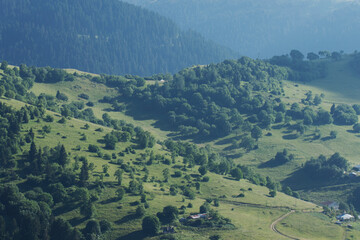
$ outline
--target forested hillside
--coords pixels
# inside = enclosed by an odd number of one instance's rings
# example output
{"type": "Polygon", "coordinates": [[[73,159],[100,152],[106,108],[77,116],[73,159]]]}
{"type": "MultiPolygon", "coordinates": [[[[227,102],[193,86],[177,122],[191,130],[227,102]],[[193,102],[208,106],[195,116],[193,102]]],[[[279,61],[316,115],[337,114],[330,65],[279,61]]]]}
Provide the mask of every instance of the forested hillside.
{"type": "Polygon", "coordinates": [[[338,71],[344,78],[339,84],[338,77],[332,83],[336,89],[350,81],[357,82],[357,54],[347,55],[335,52],[319,56],[314,53],[310,54],[312,61],[305,61],[302,53],[293,49],[289,55],[277,56],[265,61],[243,57],[237,60],[226,60],[220,63],[186,68],[175,74],[158,74],[148,77],[141,77],[128,74],[123,76],[84,73],[76,70],[66,70],[44,67],[12,66],[3,61],[0,66],[0,133],[5,137],[0,140],[0,195],[1,199],[0,236],[5,239],[58,239],[64,236],[68,239],[158,239],[160,231],[170,231],[163,237],[173,239],[232,239],[235,234],[244,239],[278,239],[279,235],[268,227],[284,214],[294,214],[283,220],[289,223],[283,231],[292,236],[314,239],[341,239],[342,235],[359,237],[359,223],[354,222],[354,228],[349,230],[333,224],[334,216],[344,210],[356,216],[359,209],[359,178],[351,169],[357,162],[360,127],[358,123],[359,105],[352,101],[347,104],[332,100],[331,93],[324,88],[317,89],[310,86],[323,80],[325,87],[338,71]],[[342,201],[340,210],[321,208],[297,198],[320,202],[330,200],[342,201]],[[300,225],[291,223],[295,217],[307,218],[300,225]],[[175,234],[167,227],[175,226],[175,234]],[[197,219],[197,213],[206,214],[197,219]],[[308,228],[316,223],[317,229],[308,228]]]}
{"type": "Polygon", "coordinates": [[[133,74],[144,75],[162,72],[176,72],[182,68],[196,64],[206,64],[219,61],[234,56],[231,51],[206,40],[198,34],[192,31],[182,31],[170,20],[157,14],[133,5],[114,0],[83,0],[67,1],[53,0],[49,1],[43,0],[36,1],[17,0],[13,1],[1,1],[0,6],[0,59],[6,60],[12,64],[18,64],[24,63],[31,65],[59,67],[63,68],[70,67],[98,73],[119,74],[133,74]]]}
{"type": "MultiPolygon", "coordinates": [[[[113,104],[113,111],[122,111],[127,108],[118,106],[125,103],[130,113],[132,108],[136,108],[135,112],[140,110],[145,112],[158,113],[157,118],[171,129],[178,131],[180,136],[184,137],[207,140],[226,136],[235,131],[242,132],[250,132],[256,126],[265,129],[270,128],[272,124],[304,119],[304,123],[308,125],[320,125],[332,123],[332,118],[330,113],[316,106],[320,104],[322,97],[318,95],[309,97],[307,101],[307,107],[303,108],[295,102],[289,109],[281,100],[282,90],[282,80],[300,80],[309,81],[314,76],[319,76],[321,72],[325,72],[325,67],[321,64],[310,62],[305,62],[301,59],[292,58],[285,56],[272,59],[275,63],[277,58],[285,59],[285,65],[292,67],[281,67],[264,61],[251,59],[247,57],[243,57],[237,60],[227,60],[221,63],[184,69],[178,73],[168,77],[166,80],[162,79],[155,84],[145,86],[139,85],[139,81],[129,81],[123,77],[109,76],[93,77],[92,81],[105,84],[110,87],[117,88],[120,95],[113,98],[107,97],[103,100],[113,104]],[[295,69],[306,68],[299,71],[295,69]]],[[[152,78],[160,77],[157,75],[152,78]]]]}
{"type": "MultiPolygon", "coordinates": [[[[0,239],[10,239],[156,239],[161,227],[175,224],[180,238],[189,239],[199,236],[204,239],[221,235],[225,238],[235,233],[243,235],[242,230],[243,222],[237,222],[253,210],[263,217],[262,224],[267,225],[272,221],[272,215],[278,216],[295,203],[296,209],[310,209],[316,206],[277,192],[281,188],[280,184],[267,177],[261,176],[249,167],[235,164],[232,159],[223,157],[210,147],[201,147],[189,142],[167,140],[161,141],[154,135],[138,126],[111,117],[110,103],[103,103],[113,92],[99,81],[112,86],[122,86],[129,90],[135,82],[138,90],[145,87],[145,79],[129,75],[125,77],[108,75],[96,76],[88,74],[71,73],[60,69],[21,66],[13,67],[3,61],[0,67],[0,178],[1,185],[0,190],[0,239]],[[200,221],[188,217],[198,212],[208,216],[200,221]],[[254,204],[252,209],[237,207],[243,202],[254,204]],[[108,106],[100,119],[94,115],[108,106]],[[34,94],[42,87],[49,87],[49,91],[34,94]],[[199,229],[206,229],[207,234],[199,233],[199,229]],[[265,203],[271,205],[270,209],[264,209],[265,203]],[[214,184],[222,187],[213,189],[214,184]],[[238,190],[240,179],[242,189],[238,190]]],[[[258,69],[250,59],[243,59],[241,64],[235,61],[220,64],[226,75],[225,67],[231,64],[241,72],[241,67],[248,67],[254,71],[258,69]]],[[[281,68],[258,61],[258,66],[266,71],[280,71],[281,68]]],[[[277,85],[270,87],[267,77],[258,82],[260,89],[278,89],[277,85]]],[[[265,236],[273,233],[267,228],[261,233],[265,236]]],[[[247,231],[257,234],[257,229],[250,226],[247,231]]],[[[213,84],[222,84],[219,80],[213,84]]]]}
{"type": "Polygon", "coordinates": [[[185,29],[192,29],[197,31],[207,38],[236,50],[244,55],[256,58],[266,58],[285,53],[293,49],[298,49],[306,52],[323,50],[351,52],[358,48],[359,33],[360,27],[359,23],[360,9],[359,1],[325,0],[301,0],[297,1],[275,0],[247,0],[243,1],[233,0],[160,0],[156,1],[148,0],[125,0],[157,12],[172,19],[185,29]]]}

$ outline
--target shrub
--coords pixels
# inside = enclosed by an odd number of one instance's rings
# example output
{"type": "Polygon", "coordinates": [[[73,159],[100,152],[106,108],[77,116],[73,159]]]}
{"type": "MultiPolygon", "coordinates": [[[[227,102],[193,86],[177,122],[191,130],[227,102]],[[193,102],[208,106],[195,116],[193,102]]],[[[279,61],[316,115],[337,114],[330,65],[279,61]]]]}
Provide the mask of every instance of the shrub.
{"type": "Polygon", "coordinates": [[[140,217],[144,216],[146,212],[144,207],[140,205],[140,207],[139,205],[136,209],[136,216],[140,217]]]}
{"type": "Polygon", "coordinates": [[[89,98],[89,96],[87,94],[83,93],[82,93],[77,96],[80,98],[82,98],[88,100],[89,98]]]}
{"type": "Polygon", "coordinates": [[[208,176],[204,176],[202,179],[203,182],[209,182],[210,178],[208,176]]]}
{"type": "Polygon", "coordinates": [[[273,197],[273,199],[276,195],[277,194],[275,190],[271,190],[269,193],[270,197],[273,197]]]}
{"type": "Polygon", "coordinates": [[[53,122],[54,121],[54,117],[50,115],[46,115],[45,119],[43,119],[47,122],[53,122]]]}
{"type": "Polygon", "coordinates": [[[99,147],[96,145],[89,144],[88,149],[89,152],[96,153],[99,151],[99,147]]]}

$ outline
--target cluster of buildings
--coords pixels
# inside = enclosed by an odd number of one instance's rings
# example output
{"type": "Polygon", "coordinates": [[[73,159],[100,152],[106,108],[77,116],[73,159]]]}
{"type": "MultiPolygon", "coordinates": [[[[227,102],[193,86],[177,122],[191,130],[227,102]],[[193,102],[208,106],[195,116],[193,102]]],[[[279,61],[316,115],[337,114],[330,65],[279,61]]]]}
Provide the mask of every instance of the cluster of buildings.
{"type": "MultiPolygon", "coordinates": [[[[355,220],[355,217],[349,214],[345,213],[342,214],[337,216],[336,217],[337,220],[336,223],[337,224],[341,225],[343,222],[351,221],[355,220]]],[[[331,209],[338,210],[339,210],[339,204],[338,202],[328,201],[326,202],[322,202],[321,205],[326,206],[331,209]]]]}

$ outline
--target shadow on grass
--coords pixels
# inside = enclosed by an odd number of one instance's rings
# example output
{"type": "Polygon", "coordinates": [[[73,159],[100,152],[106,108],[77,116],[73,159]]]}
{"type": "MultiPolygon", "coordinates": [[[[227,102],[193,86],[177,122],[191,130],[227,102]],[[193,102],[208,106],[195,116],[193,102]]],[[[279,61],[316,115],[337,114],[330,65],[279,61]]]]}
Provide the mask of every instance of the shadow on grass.
{"type": "Polygon", "coordinates": [[[227,176],[223,177],[225,179],[235,181],[239,181],[237,180],[236,179],[231,177],[225,177],[227,176]]]}
{"type": "Polygon", "coordinates": [[[293,140],[298,138],[299,136],[296,134],[287,134],[289,135],[284,135],[282,138],[286,140],[293,140]]]}
{"type": "Polygon", "coordinates": [[[316,178],[315,176],[307,174],[303,169],[299,169],[291,174],[288,178],[287,178],[280,182],[284,186],[288,186],[293,190],[297,191],[298,190],[310,190],[329,186],[354,182],[355,181],[350,179],[344,178],[336,179],[320,178],[316,178]]]}
{"type": "Polygon", "coordinates": [[[234,138],[227,138],[225,139],[220,140],[216,142],[215,141],[215,145],[223,145],[232,143],[232,142],[234,138]]]}
{"type": "Polygon", "coordinates": [[[70,225],[74,227],[79,225],[88,219],[89,218],[84,217],[80,218],[82,217],[75,217],[71,219],[70,218],[69,223],[72,224],[70,225]]]}
{"type": "Polygon", "coordinates": [[[169,131],[174,130],[166,120],[166,114],[154,113],[153,109],[151,107],[147,106],[142,103],[138,101],[134,101],[129,104],[128,103],[127,109],[125,113],[127,115],[133,117],[133,119],[138,121],[149,120],[155,120],[155,123],[151,124],[151,125],[164,131],[169,131]]]}
{"type": "Polygon", "coordinates": [[[102,205],[111,203],[119,201],[118,200],[118,198],[117,197],[113,197],[108,199],[107,199],[100,202],[98,203],[102,204],[102,205]]]}
{"type": "Polygon", "coordinates": [[[328,141],[334,138],[330,137],[332,136],[327,136],[320,139],[323,141],[328,141]]]}
{"type": "Polygon", "coordinates": [[[222,150],[226,151],[229,151],[234,150],[239,148],[237,145],[239,144],[234,144],[236,145],[231,145],[227,147],[226,147],[222,150]]]}
{"type": "Polygon", "coordinates": [[[68,203],[53,210],[53,214],[56,216],[58,216],[67,212],[73,211],[74,210],[79,207],[80,207],[81,204],[77,203],[68,203]]]}
{"type": "Polygon", "coordinates": [[[148,236],[144,234],[143,231],[140,230],[138,231],[133,232],[121,237],[120,237],[115,240],[132,240],[130,239],[137,240],[141,240],[146,238],[148,236]]]}
{"type": "Polygon", "coordinates": [[[235,153],[237,154],[232,154],[226,155],[227,158],[234,159],[242,157],[244,155],[241,153],[235,153]]]}
{"type": "Polygon", "coordinates": [[[271,127],[271,129],[278,130],[284,127],[284,125],[282,124],[277,124],[279,125],[275,125],[271,127]]]}
{"type": "Polygon", "coordinates": [[[345,130],[349,133],[359,133],[359,132],[352,130],[345,130]]]}
{"type": "Polygon", "coordinates": [[[272,168],[280,166],[286,163],[287,162],[282,162],[275,160],[275,158],[272,159],[266,162],[259,164],[258,168],[272,168]]]}
{"type": "MultiPolygon", "coordinates": [[[[125,216],[122,218],[114,222],[118,225],[123,224],[130,221],[137,219],[139,217],[135,214],[130,214],[126,216],[125,216]]],[[[131,239],[133,238],[128,238],[131,239]]]]}

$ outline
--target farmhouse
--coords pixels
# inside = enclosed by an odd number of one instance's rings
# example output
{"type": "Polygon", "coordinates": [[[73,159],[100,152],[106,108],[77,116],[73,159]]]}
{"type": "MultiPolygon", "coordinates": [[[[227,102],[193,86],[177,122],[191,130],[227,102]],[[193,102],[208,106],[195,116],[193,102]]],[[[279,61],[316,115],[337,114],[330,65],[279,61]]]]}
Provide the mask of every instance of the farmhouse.
{"type": "Polygon", "coordinates": [[[353,216],[349,214],[341,214],[343,215],[338,215],[336,218],[341,221],[349,221],[354,219],[354,216],[353,216]]]}

